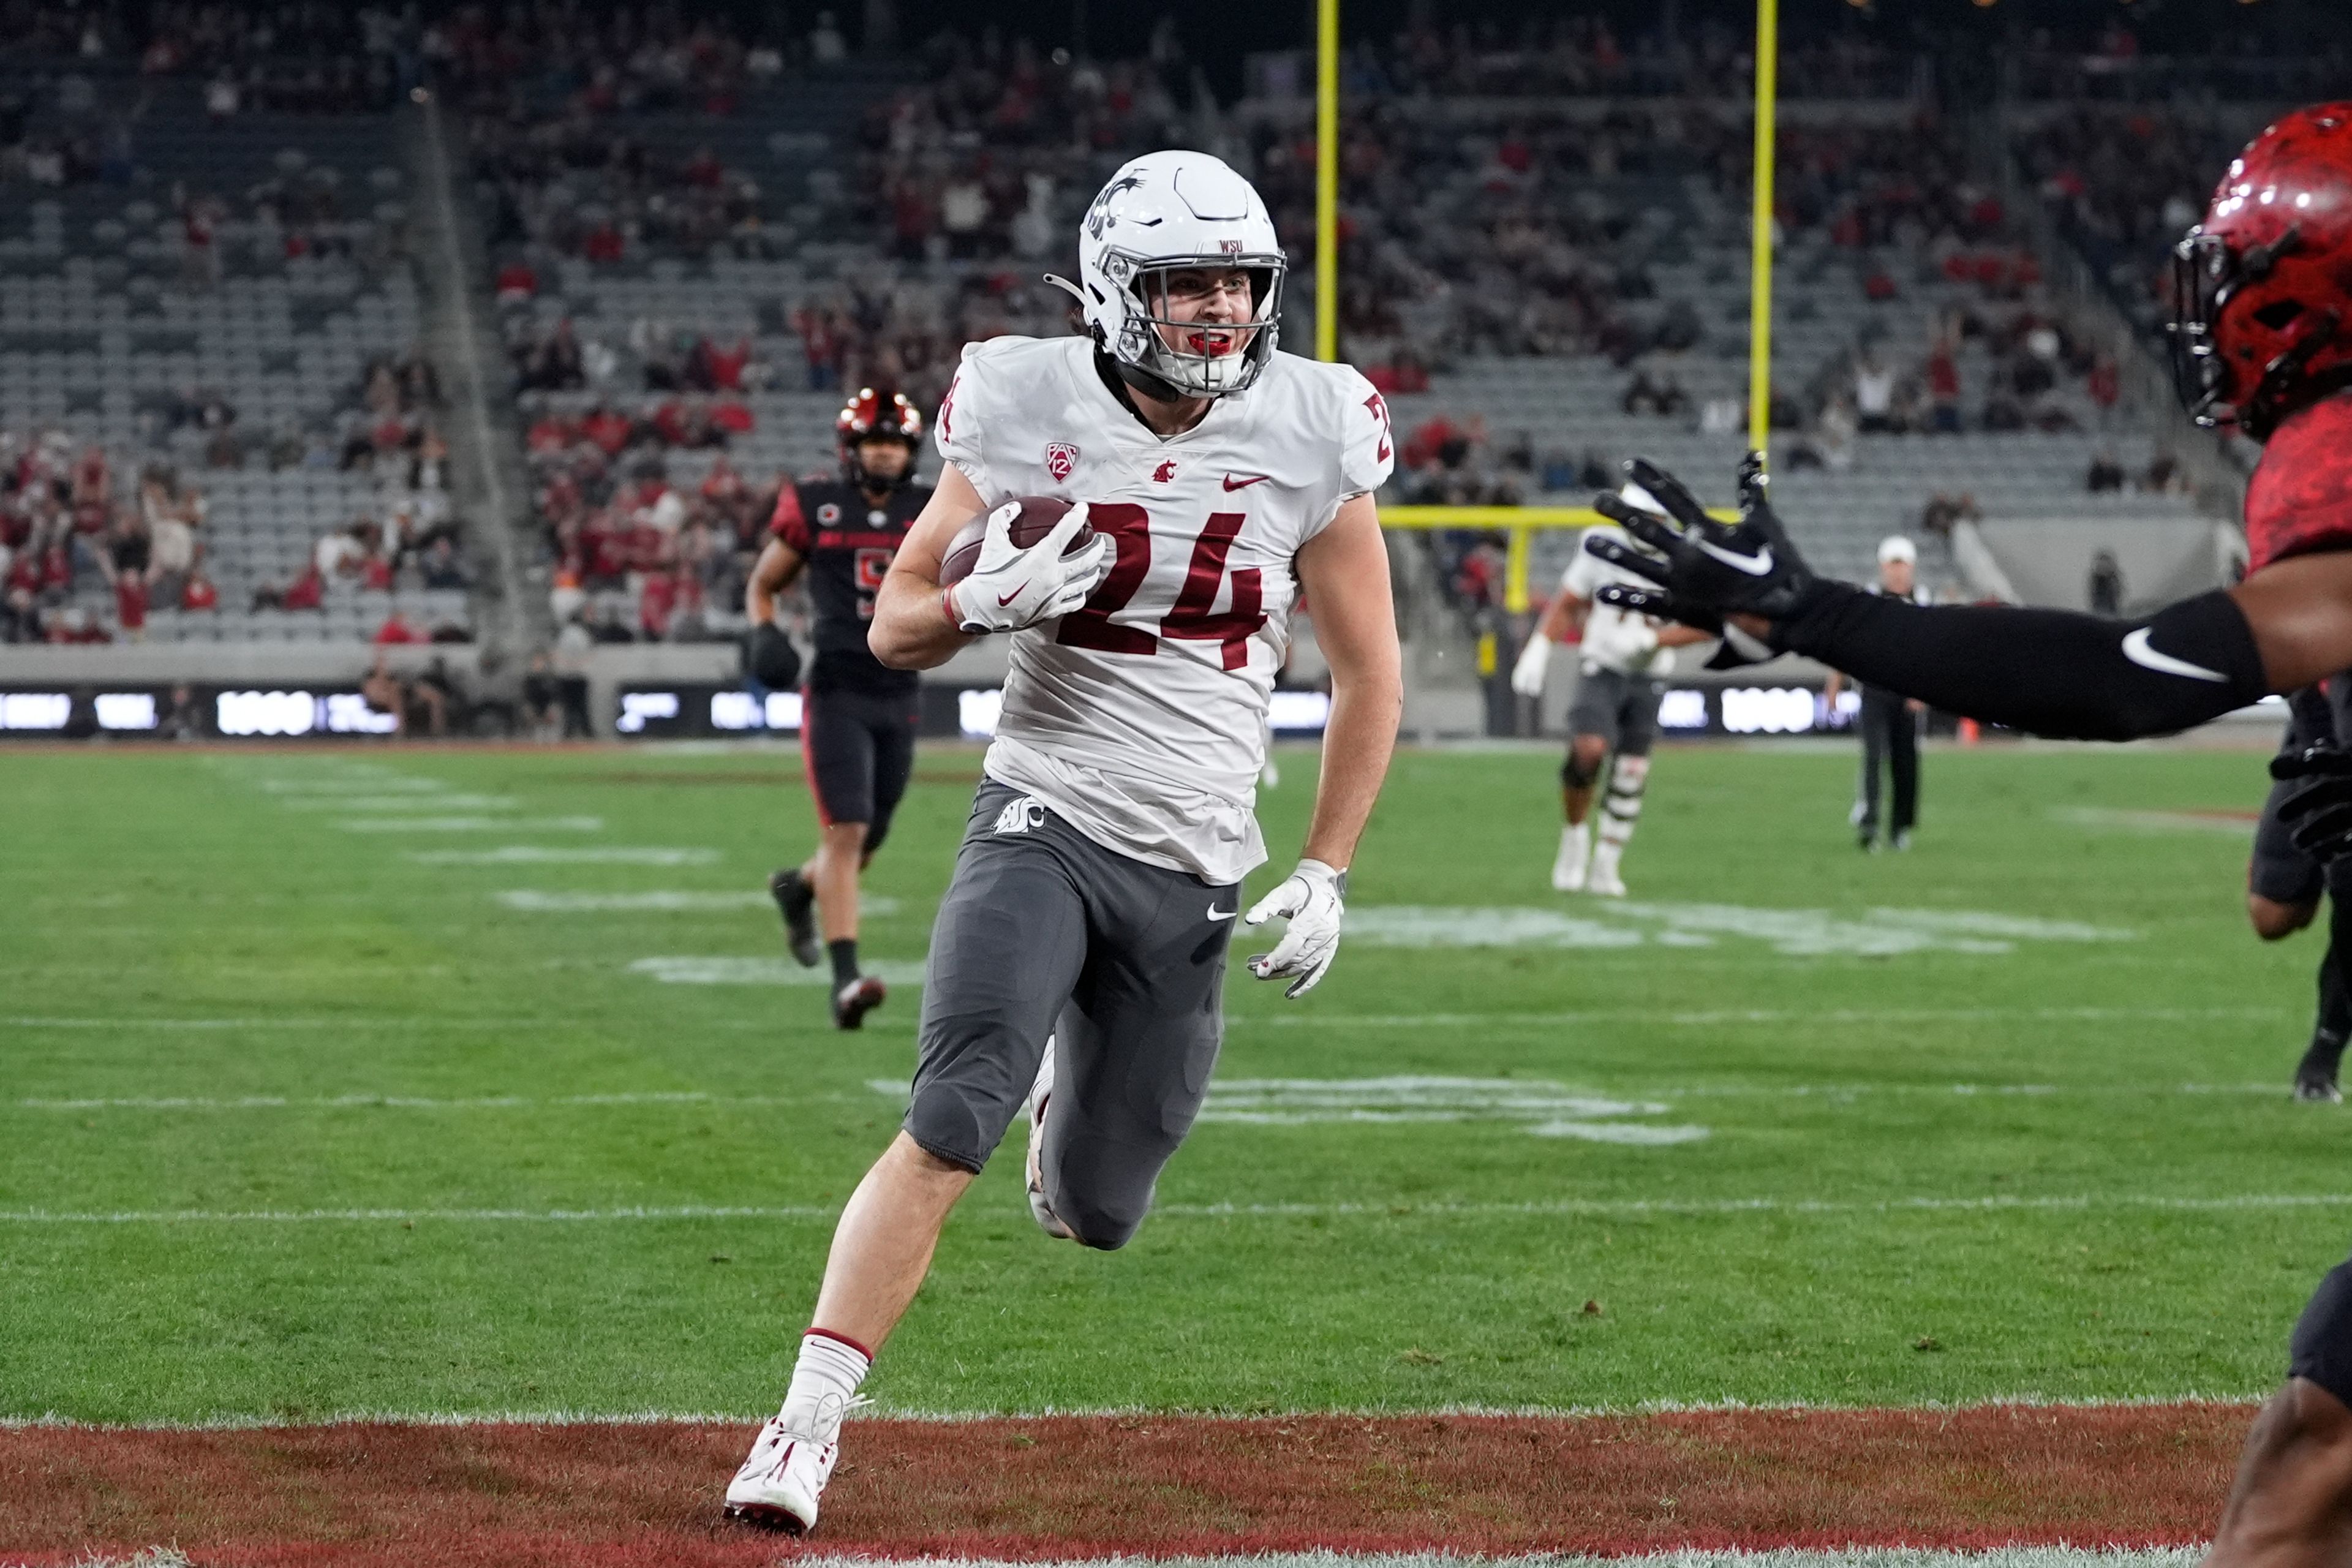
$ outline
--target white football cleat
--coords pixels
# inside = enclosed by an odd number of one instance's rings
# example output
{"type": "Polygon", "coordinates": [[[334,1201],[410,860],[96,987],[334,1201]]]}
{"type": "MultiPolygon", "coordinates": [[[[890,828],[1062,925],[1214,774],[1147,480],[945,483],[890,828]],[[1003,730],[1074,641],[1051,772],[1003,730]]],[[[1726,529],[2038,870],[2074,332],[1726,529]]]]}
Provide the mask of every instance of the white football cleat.
{"type": "Polygon", "coordinates": [[[1585,890],[1595,896],[1610,898],[1624,898],[1627,894],[1627,889],[1621,877],[1617,861],[1613,856],[1597,855],[1593,858],[1585,883],[1585,890]]]}
{"type": "Polygon", "coordinates": [[[819,1500],[838,1458],[838,1433],[844,1413],[865,1399],[845,1401],[829,1394],[812,1411],[782,1414],[765,1422],[750,1454],[730,1482],[725,1495],[725,1514],[730,1517],[793,1534],[805,1534],[815,1526],[819,1500]]]}
{"type": "Polygon", "coordinates": [[[1551,873],[1551,885],[1555,891],[1565,893],[1581,891],[1586,886],[1591,844],[1589,833],[1582,826],[1564,828],[1559,847],[1551,873]]]}
{"type": "Polygon", "coordinates": [[[1048,1236],[1057,1239],[1075,1239],[1074,1232],[1054,1214],[1045,1197],[1042,1173],[1042,1150],[1045,1119],[1055,1079],[1055,1040],[1049,1037],[1041,1066],[1026,1102],[1028,1134],[1025,1165],[1027,1198],[1034,1219],[1048,1236]]]}

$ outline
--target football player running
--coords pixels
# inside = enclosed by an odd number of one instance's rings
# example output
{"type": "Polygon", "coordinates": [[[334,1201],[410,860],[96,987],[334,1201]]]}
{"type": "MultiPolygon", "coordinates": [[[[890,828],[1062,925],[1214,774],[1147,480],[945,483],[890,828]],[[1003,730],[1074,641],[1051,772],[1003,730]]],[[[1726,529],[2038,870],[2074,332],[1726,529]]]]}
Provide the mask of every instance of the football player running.
{"type": "MultiPolygon", "coordinates": [[[[1675,647],[1712,641],[1707,634],[1596,603],[1594,595],[1603,584],[1644,582],[1580,549],[1561,578],[1560,587],[1515,663],[1510,679],[1515,693],[1540,700],[1553,646],[1577,635],[1580,659],[1579,680],[1568,716],[1570,742],[1560,772],[1565,825],[1550,877],[1554,890],[1623,898],[1621,858],[1637,826],[1658,726],[1662,678],[1673,670],[1675,647]],[[1604,764],[1609,776],[1597,850],[1589,816],[1604,764]]],[[[1629,542],[1622,531],[1603,525],[1584,535],[1629,542]]]]}
{"type": "Polygon", "coordinates": [[[1194,1121],[1221,1044],[1223,958],[1235,921],[1286,921],[1286,931],[1249,969],[1301,997],[1323,977],[1338,952],[1346,873],[1383,778],[1402,710],[1401,664],[1374,493],[1392,466],[1387,409],[1355,371],[1276,352],[1286,258],[1262,201],[1247,182],[1213,156],[1168,151],[1130,161],[1096,197],[1079,236],[1078,296],[1089,333],[1051,341],[1006,336],[968,347],[936,425],[947,468],[883,585],[869,640],[892,668],[936,667],[979,636],[1010,637],[1001,720],[931,942],[912,1092],[903,1128],[848,1200],[786,1398],[727,1490],[730,1512],[792,1531],[809,1529],[836,1458],[841,1416],[922,1280],[946,1217],[1024,1105],[1029,1118],[1031,1209],[1048,1233],[1107,1250],[1129,1242],[1150,1208],[1156,1179],[1194,1121]],[[1241,879],[1266,858],[1254,811],[1271,688],[1303,593],[1331,673],[1331,705],[1310,824],[1297,868],[1243,915],[1241,879]],[[1032,548],[1012,543],[1008,500],[1034,494],[1081,500],[1032,548]],[[940,561],[961,524],[985,511],[989,533],[971,574],[943,589],[940,561]],[[1067,552],[1083,524],[1094,543],[1067,552]]]}
{"type": "Polygon", "coordinates": [[[841,479],[785,485],[779,493],[767,542],[746,586],[746,614],[753,628],[752,672],[764,685],[790,688],[797,678],[799,658],[776,618],[776,596],[804,569],[809,576],[816,652],[803,697],[801,735],[805,772],[822,829],[817,850],[807,862],[773,872],[768,884],[785,924],[789,951],[805,967],[828,958],[834,970],[829,1002],[836,1027],[855,1030],[887,994],[882,979],[859,973],[859,875],[883,843],[910,776],[919,714],[919,679],[913,671],[885,668],[866,645],[876,601],[890,562],[933,492],[912,482],[923,426],[920,414],[902,395],[863,388],[849,399],[835,420],[841,479]]]}
{"type": "MultiPolygon", "coordinates": [[[[1759,473],[1743,477],[1739,521],[1717,523],[1673,478],[1638,460],[1633,474],[1663,508],[1653,514],[1605,495],[1596,502],[1661,557],[1602,543],[1594,548],[1652,585],[1601,590],[1605,603],[1729,632],[1728,659],[1790,650],[1942,708],[2044,735],[2120,740],[2179,731],[2270,694],[2302,689],[2352,665],[2352,101],[2298,110],[2268,127],[2230,166],[2203,218],[2176,247],[2175,363],[2182,397],[2200,424],[2231,424],[2265,447],[2245,496],[2250,572],[2242,582],[2127,622],[2045,609],[1917,606],[1813,575],[1774,516],[1759,473]]],[[[2344,1563],[2352,1542],[2352,1262],[2326,1275],[2293,1331],[2287,1383],[2263,1407],[2251,1434],[2205,1568],[2317,1568],[2344,1563]]],[[[2330,864],[2352,854],[2352,753],[2331,744],[2273,763],[2273,774],[2305,781],[2281,809],[2297,848],[2330,864]]]]}

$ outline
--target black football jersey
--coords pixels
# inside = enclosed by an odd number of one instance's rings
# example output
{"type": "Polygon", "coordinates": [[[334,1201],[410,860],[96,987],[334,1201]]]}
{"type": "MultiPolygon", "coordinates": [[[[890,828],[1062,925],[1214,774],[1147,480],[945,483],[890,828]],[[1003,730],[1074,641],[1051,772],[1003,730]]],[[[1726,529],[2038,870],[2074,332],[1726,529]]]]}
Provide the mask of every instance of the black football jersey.
{"type": "Polygon", "coordinates": [[[808,678],[811,688],[896,693],[912,689],[919,681],[916,672],[889,670],[872,656],[867,638],[877,596],[898,549],[932,492],[928,486],[901,486],[879,506],[871,505],[862,491],[845,481],[825,480],[786,485],[780,493],[771,525],[771,533],[803,558],[813,610],[816,655],[808,678]]]}

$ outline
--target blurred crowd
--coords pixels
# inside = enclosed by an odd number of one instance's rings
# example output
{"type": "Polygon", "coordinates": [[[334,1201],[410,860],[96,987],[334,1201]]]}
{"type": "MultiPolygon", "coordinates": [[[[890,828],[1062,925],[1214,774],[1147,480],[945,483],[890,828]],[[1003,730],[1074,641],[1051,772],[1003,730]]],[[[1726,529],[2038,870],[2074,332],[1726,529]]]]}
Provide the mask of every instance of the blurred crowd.
{"type": "MultiPolygon", "coordinates": [[[[415,351],[374,359],[352,393],[349,428],[339,440],[325,428],[243,437],[236,408],[215,389],[195,388],[156,397],[144,460],[79,440],[56,424],[0,429],[0,641],[59,643],[143,639],[151,611],[320,610],[332,595],[465,589],[472,581],[445,485],[446,448],[436,424],[440,388],[430,361],[415,351]],[[174,436],[191,432],[205,469],[313,468],[367,473],[377,483],[377,506],[316,536],[297,570],[280,578],[243,583],[243,605],[228,604],[208,560],[211,506],[200,480],[170,456],[174,436]]],[[[410,626],[399,615],[386,614],[386,641],[465,640],[462,626],[410,626]]]]}
{"type": "Polygon", "coordinates": [[[574,628],[574,642],[698,641],[729,638],[740,630],[742,591],[785,475],[746,478],[722,455],[711,462],[698,481],[672,483],[665,460],[649,451],[616,462],[592,440],[546,444],[545,419],[534,426],[533,465],[546,552],[553,563],[551,608],[559,626],[574,628]]]}

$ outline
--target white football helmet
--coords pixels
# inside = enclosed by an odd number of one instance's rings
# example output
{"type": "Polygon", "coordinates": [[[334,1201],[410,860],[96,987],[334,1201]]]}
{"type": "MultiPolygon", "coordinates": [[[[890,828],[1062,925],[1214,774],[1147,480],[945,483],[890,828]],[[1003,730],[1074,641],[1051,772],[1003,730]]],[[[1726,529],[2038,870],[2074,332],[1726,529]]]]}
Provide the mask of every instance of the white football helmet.
{"type": "Polygon", "coordinates": [[[1143,155],[1123,165],[1090,205],[1079,235],[1079,284],[1064,284],[1078,300],[1098,342],[1141,391],[1155,396],[1214,397],[1243,391],[1253,384],[1276,350],[1282,284],[1288,266],[1266,207],[1252,185],[1223,162],[1207,153],[1171,150],[1143,155]],[[1172,347],[1163,328],[1190,326],[1165,314],[1164,278],[1176,269],[1243,268],[1251,275],[1253,312],[1247,323],[1236,323],[1222,349],[1203,331],[1175,335],[1188,347],[1172,347]]]}

